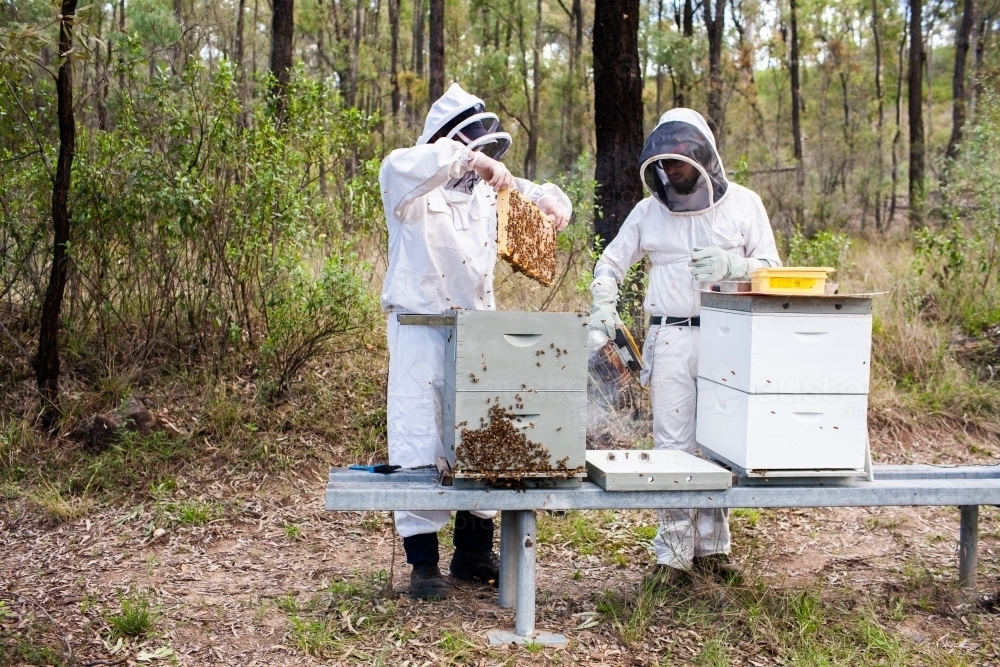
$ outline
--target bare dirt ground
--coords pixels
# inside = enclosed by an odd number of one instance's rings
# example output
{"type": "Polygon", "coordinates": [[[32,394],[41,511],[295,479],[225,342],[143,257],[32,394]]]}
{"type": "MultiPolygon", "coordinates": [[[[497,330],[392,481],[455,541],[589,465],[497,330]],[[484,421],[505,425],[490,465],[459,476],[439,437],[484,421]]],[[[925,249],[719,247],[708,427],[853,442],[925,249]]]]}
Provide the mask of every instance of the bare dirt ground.
{"type": "MultiPolygon", "coordinates": [[[[735,512],[732,521],[736,554],[750,582],[736,589],[704,581],[666,594],[642,595],[639,585],[652,559],[649,541],[654,512],[592,512],[540,517],[537,629],[563,633],[571,640],[567,648],[487,647],[486,631],[513,628],[513,611],[497,607],[495,590],[459,583],[451,600],[422,604],[406,598],[408,570],[387,513],[329,513],[322,508],[326,469],[292,469],[282,474],[226,478],[191,470],[170,493],[137,506],[128,503],[103,506],[65,523],[55,523],[22,497],[0,503],[0,630],[0,664],[47,664],[312,665],[548,664],[633,665],[935,664],[1000,665],[1000,510],[981,508],[979,589],[976,597],[965,596],[956,587],[957,508],[823,508],[735,512]],[[154,618],[148,633],[119,642],[110,623],[125,600],[148,599],[154,618]]],[[[875,443],[882,462],[990,462],[1000,443],[969,445],[963,437],[940,434],[914,438],[903,434],[875,443]]]]}

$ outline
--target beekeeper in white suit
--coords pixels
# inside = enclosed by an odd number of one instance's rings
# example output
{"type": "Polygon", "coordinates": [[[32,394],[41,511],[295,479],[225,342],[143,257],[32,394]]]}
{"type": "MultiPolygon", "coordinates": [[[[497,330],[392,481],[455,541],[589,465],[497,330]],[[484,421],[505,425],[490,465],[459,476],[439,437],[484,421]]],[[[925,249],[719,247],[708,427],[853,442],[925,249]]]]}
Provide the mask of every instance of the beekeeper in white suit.
{"type": "MultiPolygon", "coordinates": [[[[511,144],[511,136],[503,131],[496,115],[486,112],[484,102],[455,84],[431,106],[421,135],[414,147],[395,150],[383,160],[379,177],[389,234],[389,258],[381,299],[383,310],[388,311],[389,372],[387,398],[389,462],[408,468],[434,465],[438,456],[443,456],[442,415],[446,330],[441,327],[399,325],[399,313],[442,313],[449,309],[494,310],[493,273],[497,256],[496,190],[515,187],[552,218],[557,232],[568,224],[573,207],[562,189],[548,183],[540,185],[512,176],[499,159],[511,144]]],[[[395,513],[396,527],[403,540],[408,562],[412,565],[411,594],[420,599],[446,598],[448,588],[438,568],[438,532],[450,520],[450,511],[399,512],[395,513]]],[[[455,553],[449,569],[456,577],[495,584],[498,578],[497,560],[492,552],[494,512],[457,512],[454,535],[455,553]]]]}
{"type": "MultiPolygon", "coordinates": [[[[727,181],[711,130],[699,112],[681,108],[666,112],[648,138],[640,157],[640,175],[651,196],[637,204],[598,261],[590,289],[594,300],[590,326],[614,338],[614,328],[622,323],[617,312],[618,288],[629,268],[648,254],[651,266],[644,308],[651,320],[643,352],[645,365],[639,380],[651,389],[654,448],[695,451],[699,317],[699,282],[748,279],[755,268],[781,265],[768,217],[759,196],[745,187],[727,181]]],[[[653,577],[668,584],[683,582],[692,570],[702,570],[729,580],[739,573],[729,562],[730,540],[727,510],[692,510],[672,509],[659,511],[661,525],[654,544],[658,565],[653,577]]]]}

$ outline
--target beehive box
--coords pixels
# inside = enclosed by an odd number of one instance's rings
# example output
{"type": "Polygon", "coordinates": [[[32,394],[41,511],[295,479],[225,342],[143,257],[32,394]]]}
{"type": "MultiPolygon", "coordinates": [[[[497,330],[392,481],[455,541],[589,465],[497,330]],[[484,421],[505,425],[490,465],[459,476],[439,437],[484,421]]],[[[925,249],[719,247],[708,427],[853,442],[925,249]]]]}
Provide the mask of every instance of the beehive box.
{"type": "Polygon", "coordinates": [[[699,378],[697,405],[697,443],[715,457],[751,474],[765,474],[770,471],[802,471],[802,476],[809,476],[811,472],[860,470],[865,466],[867,426],[867,394],[750,394],[699,378]]]}
{"type": "Polygon", "coordinates": [[[832,296],[778,296],[706,293],[702,293],[696,439],[703,451],[750,474],[797,471],[803,476],[841,471],[847,474],[864,468],[867,454],[867,395],[869,387],[871,340],[871,301],[870,297],[832,296]]]}
{"type": "Polygon", "coordinates": [[[579,313],[537,313],[494,311],[455,311],[455,324],[449,330],[446,349],[444,424],[444,450],[458,486],[497,486],[529,484],[539,480],[561,485],[576,484],[585,476],[587,349],[588,318],[579,313]]]}
{"type": "Polygon", "coordinates": [[[747,296],[705,293],[702,302],[698,371],[700,377],[749,393],[828,394],[867,394],[869,389],[872,315],[870,298],[831,297],[799,298],[747,296]]]}

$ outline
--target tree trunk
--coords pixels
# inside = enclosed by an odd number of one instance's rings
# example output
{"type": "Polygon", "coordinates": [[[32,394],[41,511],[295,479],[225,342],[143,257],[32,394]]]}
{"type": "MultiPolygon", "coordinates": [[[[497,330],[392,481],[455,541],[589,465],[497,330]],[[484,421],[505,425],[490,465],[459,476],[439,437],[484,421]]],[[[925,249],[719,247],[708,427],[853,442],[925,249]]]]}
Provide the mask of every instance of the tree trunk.
{"type": "MultiPolygon", "coordinates": [[[[118,13],[119,21],[119,28],[120,36],[124,37],[126,33],[126,25],[125,0],[119,0],[119,9],[118,13]]],[[[125,79],[124,68],[122,67],[119,71],[119,87],[120,91],[124,91],[125,87],[125,79]]],[[[123,52],[123,48],[119,47],[119,64],[123,65],[124,61],[123,52]]]]}
{"type": "Polygon", "coordinates": [[[430,62],[429,85],[429,99],[432,103],[444,94],[445,72],[444,18],[444,0],[430,0],[429,43],[429,58],[430,62]]]}
{"type": "Polygon", "coordinates": [[[414,0],[413,7],[413,21],[412,42],[413,46],[412,63],[412,70],[420,78],[424,78],[424,26],[426,19],[424,0],[414,0]]]}
{"type": "Polygon", "coordinates": [[[390,59],[390,76],[392,81],[391,104],[391,114],[394,120],[397,117],[401,101],[398,77],[398,60],[400,5],[400,0],[388,0],[388,6],[391,36],[390,59]]]}
{"type": "Polygon", "coordinates": [[[709,127],[715,135],[717,147],[720,152],[724,143],[724,111],[722,102],[723,92],[722,65],[722,53],[726,0],[715,0],[714,8],[711,0],[702,0],[709,47],[709,76],[706,105],[709,127]]]}
{"type": "Polygon", "coordinates": [[[270,69],[275,79],[272,90],[279,123],[284,118],[285,106],[285,98],[292,65],[294,24],[293,20],[294,8],[294,0],[272,0],[273,11],[272,18],[272,40],[270,60],[270,69]]]}
{"type": "MultiPolygon", "coordinates": [[[[655,111],[657,118],[662,114],[662,98],[664,78],[663,73],[663,68],[661,64],[657,63],[656,70],[656,76],[655,80],[656,86],[655,111]]],[[[658,0],[657,11],[657,21],[656,25],[657,31],[662,30],[663,16],[663,0],[658,0]]]]}
{"type": "Polygon", "coordinates": [[[528,101],[529,109],[529,122],[531,126],[524,163],[524,175],[529,180],[535,180],[537,172],[537,154],[539,127],[539,116],[541,76],[540,54],[542,46],[542,0],[536,0],[535,33],[533,48],[533,64],[531,97],[528,101]]]}
{"type": "Polygon", "coordinates": [[[909,214],[911,226],[915,229],[920,228],[924,221],[925,191],[925,148],[923,118],[922,91],[923,56],[922,0],[910,0],[910,22],[909,29],[910,43],[908,85],[908,108],[910,149],[909,156],[909,214]]]}
{"type": "MultiPolygon", "coordinates": [[[[97,41],[94,49],[95,55],[95,72],[98,80],[95,92],[95,101],[98,126],[99,130],[104,131],[108,130],[108,117],[106,105],[108,83],[108,78],[110,74],[110,40],[108,40],[107,52],[108,56],[107,61],[102,61],[102,51],[103,7],[98,7],[97,41]]],[[[114,31],[113,23],[109,31],[114,31]]]]}
{"type": "Polygon", "coordinates": [[[601,215],[595,218],[595,231],[605,246],[615,238],[622,224],[632,209],[642,198],[642,186],[636,173],[643,142],[642,78],[639,67],[638,48],[639,0],[596,0],[592,44],[593,53],[595,132],[596,142],[595,203],[601,210],[601,215]]]}
{"type": "Polygon", "coordinates": [[[882,203],[884,171],[883,152],[884,116],[884,93],[882,85],[882,45],[878,19],[879,15],[878,0],[872,0],[872,29],[875,52],[875,81],[877,108],[876,153],[875,159],[878,179],[876,192],[875,211],[875,217],[876,231],[882,233],[883,223],[882,203]]]}
{"type": "MultiPolygon", "coordinates": [[[[690,104],[690,62],[685,62],[679,73],[679,84],[677,92],[675,96],[675,105],[679,107],[684,107],[690,104]]],[[[682,33],[689,47],[693,41],[694,33],[694,12],[693,0],[685,0],[682,19],[682,33]]]]}
{"type": "Polygon", "coordinates": [[[78,0],[63,0],[61,6],[58,51],[61,61],[57,78],[57,109],[59,140],[59,152],[52,193],[53,247],[50,277],[41,310],[38,349],[34,362],[37,386],[42,400],[42,423],[47,429],[52,427],[58,415],[60,361],[58,339],[61,308],[67,280],[67,249],[70,239],[70,225],[68,207],[68,199],[71,183],[71,171],[75,148],[75,122],[73,108],[73,83],[71,54],[73,47],[72,29],[78,0]]]}
{"type": "Polygon", "coordinates": [[[355,5],[355,14],[351,30],[352,40],[351,44],[349,76],[347,93],[345,97],[345,102],[347,107],[357,107],[358,71],[360,52],[360,42],[362,30],[362,21],[361,14],[362,4],[361,0],[356,0],[355,5]]]}
{"type": "Polygon", "coordinates": [[[796,214],[796,223],[802,225],[804,221],[804,194],[805,178],[803,154],[803,140],[801,122],[802,96],[799,67],[799,59],[796,0],[790,0],[790,30],[789,65],[792,97],[791,104],[791,118],[794,156],[796,160],[796,183],[797,191],[796,214]]]}
{"type": "Polygon", "coordinates": [[[975,0],[964,0],[963,12],[961,21],[955,41],[955,61],[952,85],[953,95],[953,107],[952,130],[946,154],[948,159],[954,161],[958,157],[966,116],[966,100],[965,78],[966,62],[970,44],[970,36],[975,20],[975,0]]]}
{"type": "Polygon", "coordinates": [[[898,146],[901,140],[902,126],[901,122],[902,110],[902,94],[904,59],[904,55],[907,39],[907,20],[904,15],[904,26],[900,36],[897,58],[896,95],[895,106],[895,131],[892,142],[891,191],[890,208],[887,229],[891,226],[894,220],[897,206],[897,193],[899,166],[898,146]]]}

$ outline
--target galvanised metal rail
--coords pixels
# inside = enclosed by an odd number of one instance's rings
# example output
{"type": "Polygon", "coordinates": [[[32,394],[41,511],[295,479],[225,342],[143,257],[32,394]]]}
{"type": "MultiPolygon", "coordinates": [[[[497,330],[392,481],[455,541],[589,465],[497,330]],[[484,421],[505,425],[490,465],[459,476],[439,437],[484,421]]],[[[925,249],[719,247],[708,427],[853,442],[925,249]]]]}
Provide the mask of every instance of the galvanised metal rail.
{"type": "Polygon", "coordinates": [[[1000,466],[952,466],[906,465],[898,466],[874,466],[874,481],[815,479],[793,483],[780,479],[735,480],[731,489],[707,491],[607,491],[586,480],[579,489],[459,490],[439,484],[436,468],[405,470],[389,475],[339,469],[331,470],[326,491],[326,509],[333,511],[442,510],[501,510],[499,605],[516,608],[515,633],[491,633],[491,643],[526,642],[565,643],[565,637],[535,632],[535,553],[536,531],[535,510],[558,510],[694,508],[858,507],[873,506],[960,506],[959,583],[964,588],[975,588],[976,580],[979,505],[1000,505],[1000,466]]]}

